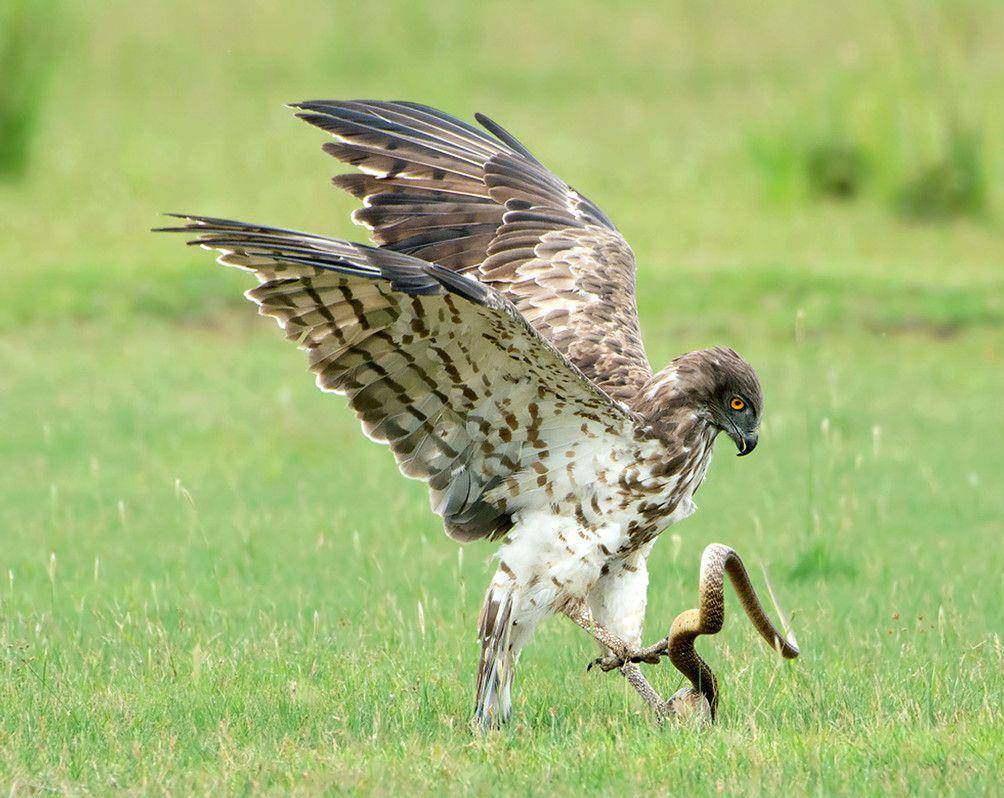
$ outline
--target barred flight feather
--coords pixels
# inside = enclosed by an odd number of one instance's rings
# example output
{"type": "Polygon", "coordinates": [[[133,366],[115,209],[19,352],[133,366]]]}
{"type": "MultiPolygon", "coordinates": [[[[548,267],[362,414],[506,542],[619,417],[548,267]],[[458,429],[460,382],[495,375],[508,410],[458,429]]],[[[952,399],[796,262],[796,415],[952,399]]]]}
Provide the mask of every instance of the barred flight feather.
{"type": "Polygon", "coordinates": [[[502,535],[510,528],[512,513],[521,507],[520,490],[532,493],[541,481],[541,463],[554,463],[556,484],[563,484],[567,460],[549,454],[574,450],[582,440],[584,424],[593,438],[609,434],[625,444],[632,436],[636,419],[602,392],[529,326],[513,305],[498,292],[437,265],[399,253],[306,234],[207,217],[185,216],[186,224],[166,230],[194,235],[191,243],[220,251],[219,262],[254,272],[261,284],[245,293],[263,313],[276,319],[288,338],[309,352],[309,363],[321,389],[346,395],[369,438],[391,445],[402,474],[429,482],[431,503],[451,536],[464,540],[502,535]],[[503,495],[494,490],[505,481],[512,488],[503,495]]]}
{"type": "Polygon", "coordinates": [[[653,376],[642,345],[635,303],[633,253],[607,216],[594,204],[547,170],[518,140],[485,115],[475,115],[485,131],[439,111],[413,103],[323,100],[294,104],[301,118],[335,137],[323,148],[337,159],[360,168],[365,174],[335,176],[334,183],[363,201],[364,207],[353,214],[353,220],[369,229],[373,243],[468,275],[502,293],[529,322],[591,380],[617,400],[627,401],[653,376]]]}

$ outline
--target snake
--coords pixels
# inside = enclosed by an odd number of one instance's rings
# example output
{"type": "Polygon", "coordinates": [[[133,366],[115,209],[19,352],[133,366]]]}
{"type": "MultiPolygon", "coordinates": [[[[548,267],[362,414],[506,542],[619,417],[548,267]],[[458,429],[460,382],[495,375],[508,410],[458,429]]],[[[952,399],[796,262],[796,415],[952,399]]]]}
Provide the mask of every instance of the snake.
{"type": "Polygon", "coordinates": [[[683,611],[673,621],[666,643],[668,656],[672,664],[692,685],[682,688],[665,703],[677,715],[696,715],[714,721],[719,699],[718,682],[712,670],[696,651],[694,643],[698,636],[717,634],[724,624],[724,577],[728,575],[747,615],[760,636],[785,659],[794,659],[801,653],[788,619],[778,604],[772,588],[764,573],[768,592],[785,632],[777,630],[763,609],[740,557],[733,549],[723,544],[715,543],[706,547],[701,558],[699,589],[699,607],[683,611]]]}

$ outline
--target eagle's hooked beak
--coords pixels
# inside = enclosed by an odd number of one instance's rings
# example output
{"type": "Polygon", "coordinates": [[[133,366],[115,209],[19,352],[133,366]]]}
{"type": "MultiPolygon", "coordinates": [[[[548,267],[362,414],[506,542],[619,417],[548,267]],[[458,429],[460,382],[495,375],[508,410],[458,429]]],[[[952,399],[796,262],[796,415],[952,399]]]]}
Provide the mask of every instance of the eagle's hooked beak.
{"type": "Polygon", "coordinates": [[[757,445],[758,441],[758,434],[754,431],[748,433],[744,433],[734,427],[727,431],[730,437],[736,445],[738,450],[737,456],[741,457],[747,455],[752,452],[757,445]]]}

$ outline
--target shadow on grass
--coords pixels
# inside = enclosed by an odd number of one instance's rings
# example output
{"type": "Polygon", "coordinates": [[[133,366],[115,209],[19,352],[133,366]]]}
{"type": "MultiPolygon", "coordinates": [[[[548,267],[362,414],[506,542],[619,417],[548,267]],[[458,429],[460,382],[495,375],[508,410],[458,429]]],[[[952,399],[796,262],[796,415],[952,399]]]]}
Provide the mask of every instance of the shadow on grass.
{"type": "Polygon", "coordinates": [[[834,552],[826,541],[821,540],[813,543],[799,555],[795,563],[789,571],[789,575],[793,580],[800,581],[817,580],[821,578],[839,578],[852,579],[857,576],[858,570],[853,561],[834,552]]]}

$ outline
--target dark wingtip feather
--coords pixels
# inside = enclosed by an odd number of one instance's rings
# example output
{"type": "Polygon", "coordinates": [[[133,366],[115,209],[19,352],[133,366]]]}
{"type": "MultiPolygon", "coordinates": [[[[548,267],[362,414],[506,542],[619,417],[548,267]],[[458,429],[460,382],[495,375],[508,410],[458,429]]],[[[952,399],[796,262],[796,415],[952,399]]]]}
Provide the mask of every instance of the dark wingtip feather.
{"type": "Polygon", "coordinates": [[[528,149],[517,139],[505,129],[493,120],[484,114],[477,112],[474,117],[481,125],[509,147],[516,151],[535,164],[542,165],[528,149]]]}
{"type": "Polygon", "coordinates": [[[188,221],[185,225],[152,228],[152,232],[186,233],[196,237],[185,242],[189,246],[205,247],[222,251],[242,251],[251,256],[270,258],[277,262],[292,263],[369,279],[386,279],[394,289],[412,295],[431,295],[449,291],[477,304],[485,304],[490,289],[445,268],[408,255],[335,239],[325,239],[284,229],[262,227],[241,222],[196,215],[171,213],[164,215],[188,221]],[[304,238],[339,247],[347,247],[353,254],[322,248],[303,255],[295,253],[305,251],[301,243],[304,238]],[[272,231],[264,236],[261,231],[272,231]]]}
{"type": "Polygon", "coordinates": [[[477,304],[485,305],[489,294],[489,289],[482,284],[436,264],[429,264],[424,271],[428,274],[447,290],[477,304]]]}
{"type": "Polygon", "coordinates": [[[358,199],[363,200],[367,193],[368,180],[371,176],[361,173],[346,173],[333,176],[331,181],[334,186],[351,194],[358,199]]]}
{"type": "MultiPolygon", "coordinates": [[[[187,232],[193,230],[194,226],[190,224],[182,226],[167,226],[150,228],[150,232],[187,232]]],[[[189,221],[193,221],[198,218],[190,214],[170,212],[162,212],[160,215],[165,217],[189,221]]]]}

